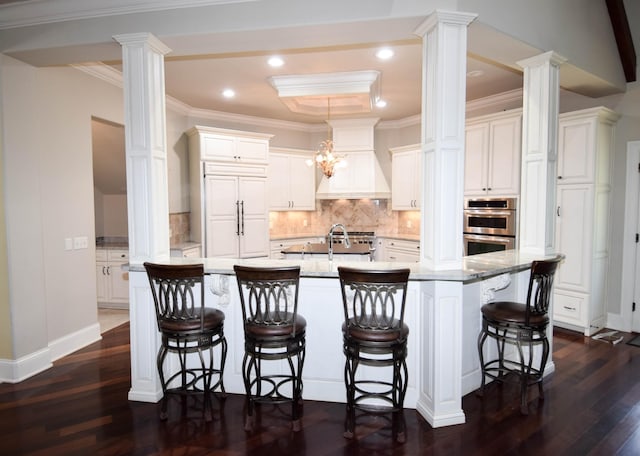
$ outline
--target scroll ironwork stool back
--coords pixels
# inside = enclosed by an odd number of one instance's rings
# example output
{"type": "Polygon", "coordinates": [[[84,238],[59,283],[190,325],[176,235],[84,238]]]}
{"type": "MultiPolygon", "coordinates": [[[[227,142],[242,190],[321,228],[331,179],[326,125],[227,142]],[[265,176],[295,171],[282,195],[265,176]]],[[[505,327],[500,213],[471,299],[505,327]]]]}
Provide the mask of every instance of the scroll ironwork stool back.
{"type": "Polygon", "coordinates": [[[217,309],[205,307],[204,292],[204,269],[202,264],[186,265],[165,265],[146,262],[144,266],[147,272],[155,307],[158,330],[161,334],[161,345],[157,357],[157,367],[163,390],[163,397],[160,416],[162,420],[167,418],[167,394],[203,394],[205,417],[208,422],[212,419],[211,393],[218,387],[224,398],[225,390],[223,380],[224,366],[226,361],[227,345],[223,330],[225,316],[223,312],[217,309]],[[180,369],[167,375],[165,361],[169,352],[177,354],[180,369]],[[214,362],[214,349],[220,345],[220,353],[218,365],[214,362]],[[198,353],[197,360],[188,360],[189,353],[198,353]]]}
{"type": "Polygon", "coordinates": [[[338,267],[344,308],[343,343],[345,358],[345,382],[347,397],[347,412],[344,437],[353,438],[355,431],[356,410],[372,413],[392,413],[392,430],[394,437],[402,443],[405,439],[405,425],[403,409],[408,377],[406,361],[409,329],[404,320],[409,269],[383,270],[369,270],[338,267]],[[391,379],[385,379],[382,373],[374,378],[364,378],[357,369],[361,365],[382,367],[391,366],[391,379]]]}
{"type": "Polygon", "coordinates": [[[235,265],[234,269],[238,283],[242,312],[245,341],[245,352],[243,360],[243,378],[245,386],[247,405],[246,430],[252,430],[254,425],[254,403],[279,403],[290,402],[292,427],[294,431],[300,430],[300,407],[302,399],[302,373],[305,355],[306,320],[297,312],[300,267],[260,268],[235,265]],[[286,360],[289,368],[289,373],[265,374],[262,367],[262,361],[286,360]]]}
{"type": "Polygon", "coordinates": [[[482,380],[479,395],[484,395],[486,377],[501,382],[510,381],[515,376],[520,385],[521,413],[528,414],[527,397],[528,387],[537,384],[540,398],[544,399],[542,384],[544,371],[550,352],[547,330],[549,322],[548,314],[551,297],[554,276],[562,257],[558,257],[550,260],[532,262],[526,302],[499,301],[491,302],[482,306],[482,329],[478,338],[478,350],[482,372],[482,380]],[[497,359],[485,361],[484,343],[489,336],[496,341],[497,359]],[[516,350],[515,356],[506,356],[505,350],[507,346],[515,346],[516,350]],[[542,346],[542,351],[539,357],[539,364],[535,366],[536,356],[534,348],[537,346],[542,346]]]}

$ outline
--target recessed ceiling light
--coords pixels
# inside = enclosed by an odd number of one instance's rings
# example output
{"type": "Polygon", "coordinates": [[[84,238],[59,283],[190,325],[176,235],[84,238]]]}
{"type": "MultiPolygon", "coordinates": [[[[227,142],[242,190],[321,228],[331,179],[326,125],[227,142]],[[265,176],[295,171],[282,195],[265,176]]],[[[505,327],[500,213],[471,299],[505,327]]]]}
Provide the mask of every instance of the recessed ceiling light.
{"type": "Polygon", "coordinates": [[[470,78],[472,78],[479,77],[484,75],[484,71],[482,70],[472,70],[467,73],[467,77],[470,78]]]}
{"type": "Polygon", "coordinates": [[[378,99],[376,102],[376,106],[379,108],[383,108],[387,106],[387,102],[386,101],[382,99],[378,99]]]}
{"type": "Polygon", "coordinates": [[[279,67],[283,65],[284,64],[284,60],[281,57],[277,56],[273,56],[269,58],[268,63],[271,67],[279,67]]]}
{"type": "Polygon", "coordinates": [[[379,50],[378,50],[376,54],[376,57],[382,60],[386,60],[391,58],[394,54],[393,50],[389,48],[383,48],[379,50]]]}
{"type": "Polygon", "coordinates": [[[226,98],[233,98],[235,95],[235,91],[231,89],[225,89],[222,93],[222,95],[226,98]]]}

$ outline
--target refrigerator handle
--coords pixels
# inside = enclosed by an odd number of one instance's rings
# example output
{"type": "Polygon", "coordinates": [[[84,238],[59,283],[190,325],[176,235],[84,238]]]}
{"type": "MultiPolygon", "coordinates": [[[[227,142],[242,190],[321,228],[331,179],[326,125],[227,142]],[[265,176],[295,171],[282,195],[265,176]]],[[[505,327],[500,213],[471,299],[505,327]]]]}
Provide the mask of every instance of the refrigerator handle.
{"type": "Polygon", "coordinates": [[[241,233],[244,237],[244,202],[242,199],[241,204],[241,218],[242,222],[241,229],[241,233]]]}
{"type": "Polygon", "coordinates": [[[237,199],[236,204],[236,220],[237,224],[236,235],[240,236],[240,223],[239,206],[239,202],[237,199]]]}

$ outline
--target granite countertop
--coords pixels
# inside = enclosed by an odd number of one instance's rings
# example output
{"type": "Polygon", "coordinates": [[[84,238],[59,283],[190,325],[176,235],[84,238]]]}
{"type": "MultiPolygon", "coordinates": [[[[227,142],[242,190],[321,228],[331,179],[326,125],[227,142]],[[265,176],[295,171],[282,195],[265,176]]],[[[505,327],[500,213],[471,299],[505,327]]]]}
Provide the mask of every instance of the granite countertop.
{"type": "MultiPolygon", "coordinates": [[[[538,255],[522,253],[517,250],[503,251],[464,257],[460,268],[445,270],[435,270],[419,263],[386,262],[334,261],[310,259],[300,260],[244,259],[222,258],[202,258],[198,259],[178,258],[172,258],[165,263],[170,264],[198,264],[203,263],[207,274],[234,275],[233,266],[237,264],[246,266],[265,267],[301,266],[301,277],[322,278],[338,278],[338,266],[347,266],[364,269],[383,270],[389,270],[401,268],[409,268],[411,272],[408,280],[417,281],[444,281],[471,282],[507,273],[519,272],[530,268],[532,261],[555,258],[559,255],[538,255]]],[[[144,267],[140,264],[132,264],[128,267],[131,271],[144,272],[144,267]]]]}
{"type": "Polygon", "coordinates": [[[96,248],[112,250],[128,249],[129,245],[127,237],[97,237],[96,240],[96,248]]]}
{"type": "MultiPolygon", "coordinates": [[[[281,253],[288,254],[321,255],[328,255],[328,244],[324,243],[312,243],[310,244],[300,244],[288,247],[282,250],[281,253]]],[[[348,248],[342,244],[334,244],[333,249],[333,254],[370,255],[370,250],[368,244],[352,244],[350,248],[348,248]]]]}

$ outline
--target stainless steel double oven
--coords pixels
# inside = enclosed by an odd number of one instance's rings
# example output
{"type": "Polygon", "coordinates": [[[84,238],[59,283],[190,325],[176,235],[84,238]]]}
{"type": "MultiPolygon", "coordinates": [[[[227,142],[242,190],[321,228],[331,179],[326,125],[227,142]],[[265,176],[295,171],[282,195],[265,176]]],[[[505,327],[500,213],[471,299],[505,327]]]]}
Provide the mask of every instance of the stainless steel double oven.
{"type": "Polygon", "coordinates": [[[516,248],[517,244],[516,236],[517,232],[517,198],[466,198],[464,210],[464,225],[463,234],[465,255],[472,255],[512,249],[516,248]]]}

